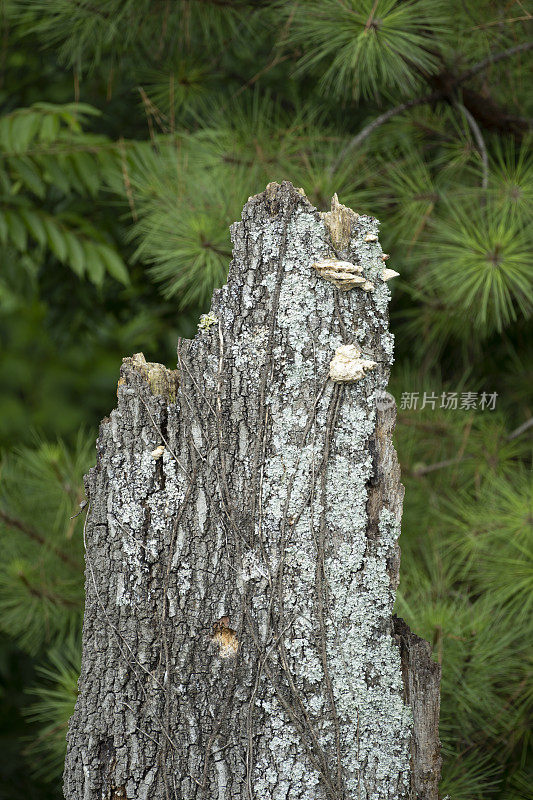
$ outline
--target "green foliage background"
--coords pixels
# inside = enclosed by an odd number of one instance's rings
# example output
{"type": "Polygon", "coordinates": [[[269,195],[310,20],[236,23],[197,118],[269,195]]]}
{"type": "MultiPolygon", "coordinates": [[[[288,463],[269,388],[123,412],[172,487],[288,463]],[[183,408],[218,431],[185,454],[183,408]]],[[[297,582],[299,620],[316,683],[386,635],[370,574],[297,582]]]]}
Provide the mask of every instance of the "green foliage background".
{"type": "Polygon", "coordinates": [[[520,0],[308,0],[304,2],[253,2],[234,0],[0,0],[0,530],[2,553],[0,568],[0,798],[59,798],[66,725],[75,699],[83,596],[83,515],[71,520],[83,496],[82,475],[93,462],[97,423],[112,408],[121,357],[142,350],[151,359],[175,366],[176,338],[193,335],[199,315],[208,309],[212,288],[223,284],[232,249],[228,230],[247,198],[273,180],[292,180],[323,211],[336,191],[342,203],[382,220],[382,241],[401,277],[393,281],[392,328],[397,337],[391,390],[400,404],[396,440],[406,489],[398,611],[416,632],[430,641],[443,668],[441,730],[444,760],[441,792],[454,800],[526,800],[533,785],[531,740],[533,608],[531,452],[531,216],[533,177],[530,131],[531,15],[520,0]],[[441,408],[441,392],[497,392],[496,410],[441,408]],[[401,408],[402,393],[420,392],[418,409],[401,408]],[[421,408],[424,391],[437,396],[435,407],[421,408]]]}

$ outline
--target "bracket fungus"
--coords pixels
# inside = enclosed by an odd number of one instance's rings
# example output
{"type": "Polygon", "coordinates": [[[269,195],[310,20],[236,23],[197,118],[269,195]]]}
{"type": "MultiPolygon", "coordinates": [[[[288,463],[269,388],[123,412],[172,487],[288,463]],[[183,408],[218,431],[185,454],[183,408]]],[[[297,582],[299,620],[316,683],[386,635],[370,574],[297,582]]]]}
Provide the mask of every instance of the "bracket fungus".
{"type": "Polygon", "coordinates": [[[360,266],[347,261],[332,259],[325,259],[313,263],[312,266],[324,279],[332,283],[338,288],[345,291],[349,290],[358,285],[364,285],[367,281],[361,274],[362,270],[360,266]]]}
{"type": "Polygon", "coordinates": [[[382,272],[382,278],[385,282],[395,277],[399,276],[399,273],[396,271],[388,268],[384,268],[382,272]]]}
{"type": "Polygon", "coordinates": [[[377,366],[377,362],[367,359],[361,359],[361,349],[355,344],[341,345],[335,350],[335,354],[330,364],[329,376],[332,381],[339,382],[350,382],[357,381],[364,377],[364,373],[373,369],[377,366]]]}

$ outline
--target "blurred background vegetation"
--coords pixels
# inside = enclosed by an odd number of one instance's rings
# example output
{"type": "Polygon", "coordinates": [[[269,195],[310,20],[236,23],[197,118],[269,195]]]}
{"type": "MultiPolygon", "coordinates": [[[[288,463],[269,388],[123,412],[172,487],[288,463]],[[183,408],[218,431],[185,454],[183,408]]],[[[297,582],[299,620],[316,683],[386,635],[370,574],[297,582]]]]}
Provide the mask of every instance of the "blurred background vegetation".
{"type": "Polygon", "coordinates": [[[531,14],[522,0],[309,0],[297,3],[195,0],[0,0],[0,537],[0,800],[59,798],[66,728],[75,698],[83,601],[83,514],[72,520],[83,497],[82,476],[94,461],[98,420],[112,409],[121,358],[142,349],[148,359],[174,366],[177,337],[194,335],[199,315],[208,309],[212,288],[223,284],[232,249],[228,229],[249,197],[273,180],[291,179],[323,211],[336,191],[342,203],[382,220],[381,240],[400,276],[392,284],[391,324],[397,340],[391,387],[399,406],[396,440],[406,489],[398,613],[431,644],[443,669],[441,731],[444,761],[441,793],[455,800],[526,800],[533,785],[531,740],[533,608],[531,452],[531,208],[533,192],[531,141],[531,14]],[[442,407],[441,393],[458,392],[458,409],[442,407]],[[495,409],[481,408],[481,393],[497,394],[495,409]],[[477,407],[460,407],[465,392],[477,393],[477,407]],[[416,410],[400,398],[419,392],[416,410]],[[422,408],[424,392],[438,399],[422,408]]]}

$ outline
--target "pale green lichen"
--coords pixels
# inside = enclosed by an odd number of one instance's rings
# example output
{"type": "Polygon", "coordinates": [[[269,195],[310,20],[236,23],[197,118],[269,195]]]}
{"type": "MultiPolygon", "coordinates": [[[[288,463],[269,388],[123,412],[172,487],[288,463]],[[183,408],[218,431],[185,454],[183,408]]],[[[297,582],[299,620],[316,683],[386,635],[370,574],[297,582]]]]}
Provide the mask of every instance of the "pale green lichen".
{"type": "MultiPolygon", "coordinates": [[[[409,748],[412,725],[410,711],[404,704],[399,654],[389,632],[394,593],[386,568],[385,553],[393,546],[399,525],[382,513],[378,554],[365,557],[367,542],[366,486],[373,466],[365,445],[375,426],[374,391],[385,389],[386,381],[378,372],[368,372],[359,382],[345,386],[327,473],[325,565],[328,603],[325,619],[328,661],[343,741],[343,767],[347,783],[347,799],[367,800],[364,784],[379,779],[381,788],[372,795],[372,800],[390,800],[407,796],[409,783],[409,748]]],[[[270,570],[274,575],[283,559],[285,619],[292,623],[283,640],[294,681],[309,695],[311,687],[317,687],[306,706],[316,722],[319,739],[328,750],[334,748],[334,728],[320,713],[329,703],[324,688],[324,672],[316,642],[317,621],[315,604],[316,544],[323,506],[316,487],[313,508],[304,507],[309,491],[310,476],[318,471],[324,451],[324,432],[334,384],[327,385],[316,407],[316,423],[304,444],[300,439],[309,415],[309,403],[299,400],[305,387],[314,387],[317,396],[327,374],[332,352],[344,343],[340,330],[329,323],[334,316],[333,287],[301,261],[300,252],[313,253],[314,263],[331,256],[323,225],[304,212],[293,217],[287,236],[288,246],[277,317],[283,343],[272,350],[277,383],[265,396],[272,422],[270,457],[263,467],[262,532],[269,538],[270,570]],[[289,488],[291,492],[288,514],[300,517],[288,530],[284,552],[275,549],[289,488]],[[281,395],[293,398],[288,405],[280,403],[281,395]]],[[[287,717],[272,696],[255,766],[254,789],[261,798],[322,798],[317,773],[309,764],[296,782],[292,776],[302,762],[300,746],[287,717]]],[[[351,326],[348,313],[344,318],[353,341],[362,342],[377,329],[381,330],[390,294],[379,274],[383,267],[375,220],[367,217],[356,218],[369,241],[358,235],[351,243],[365,276],[376,285],[368,296],[354,288],[344,295],[347,303],[353,294],[365,303],[365,311],[351,326]]],[[[235,342],[232,349],[238,367],[247,369],[260,380],[261,350],[249,340],[235,342]]],[[[274,255],[279,237],[274,222],[272,231],[264,230],[261,238],[263,258],[274,255]]],[[[381,336],[380,360],[392,358],[393,336],[386,330],[381,336]]],[[[269,289],[275,285],[270,274],[262,282],[269,289]]],[[[247,292],[246,302],[253,306],[253,293],[247,292]]],[[[252,601],[259,615],[262,606],[252,601]]]]}
{"type": "Polygon", "coordinates": [[[210,329],[214,325],[218,322],[217,316],[211,313],[202,314],[199,321],[198,326],[199,331],[205,331],[210,329]]]}
{"type": "MultiPolygon", "coordinates": [[[[327,657],[343,745],[342,767],[346,780],[346,800],[392,800],[408,797],[411,726],[410,710],[404,704],[399,654],[389,632],[394,592],[385,561],[399,534],[399,521],[390,511],[380,513],[379,538],[374,553],[367,553],[367,484],[373,468],[367,444],[375,426],[375,392],[386,389],[386,377],[380,367],[367,372],[359,381],[339,387],[343,393],[328,460],[325,498],[321,496],[319,479],[315,481],[312,503],[308,502],[312,474],[318,476],[325,448],[325,429],[336,387],[327,377],[332,353],[343,344],[368,341],[379,330],[379,361],[392,361],[393,337],[382,325],[390,293],[379,272],[384,268],[378,241],[364,241],[364,235],[377,235],[377,221],[355,215],[360,231],[349,244],[345,217],[334,230],[352,263],[357,263],[376,290],[366,293],[355,289],[341,295],[339,303],[346,330],[345,336],[335,321],[334,287],[309,268],[309,256],[316,262],[331,256],[331,236],[322,220],[300,206],[289,226],[277,320],[281,342],[268,353],[269,319],[225,344],[227,360],[234,366],[232,392],[239,397],[241,379],[259,385],[267,361],[272,355],[275,378],[265,386],[265,407],[269,413],[270,447],[262,472],[261,525],[256,524],[256,538],[265,537],[265,552],[246,551],[232,581],[250,604],[264,643],[271,647],[272,637],[282,633],[290,670],[321,743],[334,761],[335,737],[319,648],[316,600],[317,543],[322,517],[325,513],[324,569],[327,601],[324,614],[327,657]],[[273,631],[268,627],[270,580],[283,565],[284,631],[273,631]],[[309,393],[318,399],[315,418],[305,442],[301,441],[310,411],[309,393]],[[288,516],[298,520],[287,526],[283,548],[280,533],[289,490],[288,516]],[[369,797],[363,788],[379,781],[381,787],[369,797]]],[[[185,497],[187,482],[167,447],[157,462],[151,454],[162,444],[158,431],[148,428],[140,457],[119,447],[109,467],[116,491],[110,496],[109,534],[123,539],[124,565],[110,596],[123,606],[149,603],[138,591],[146,585],[146,571],[159,552],[154,539],[168,537],[169,521],[185,497]],[[166,481],[165,491],[151,490],[162,462],[166,481]],[[146,512],[150,514],[150,531],[146,542],[141,537],[146,512]]],[[[263,725],[254,734],[254,766],[252,781],[255,797],[264,800],[325,800],[320,775],[303,753],[301,737],[262,675],[255,702],[263,725]]],[[[172,581],[168,588],[169,615],[187,619],[186,607],[209,595],[209,573],[203,568],[214,539],[198,535],[212,522],[207,487],[197,486],[191,507],[195,509],[195,554],[188,557],[189,526],[178,526],[172,556],[172,581]]],[[[262,228],[247,228],[245,246],[242,224],[232,226],[232,234],[241,254],[246,248],[245,286],[229,285],[225,292],[241,293],[244,312],[254,315],[259,300],[251,272],[269,259],[277,265],[281,221],[275,215],[262,228]]],[[[200,335],[220,321],[222,333],[231,328],[234,311],[223,304],[199,321],[200,335]]],[[[222,522],[216,529],[216,540],[209,565],[213,568],[227,561],[227,532],[222,522]]],[[[244,417],[237,426],[239,458],[251,469],[253,453],[244,417]]],[[[218,355],[208,354],[204,375],[206,389],[213,392],[218,382],[218,355]]],[[[193,643],[185,643],[176,657],[175,676],[186,666],[193,643]]],[[[261,292],[271,296],[276,284],[274,265],[260,285],[261,292]]],[[[197,450],[206,449],[203,430],[194,423],[190,435],[197,450]]],[[[225,614],[227,598],[223,590],[212,608],[214,617],[225,614]]],[[[226,799],[228,776],[222,766],[217,771],[219,792],[226,799]]],[[[175,689],[185,707],[187,700],[186,684],[177,682],[175,689]]],[[[191,741],[200,739],[191,713],[191,741]]],[[[213,675],[223,668],[214,660],[213,675]]],[[[180,430],[176,417],[168,426],[180,430]]],[[[139,401],[136,414],[146,413],[139,401]]]]}

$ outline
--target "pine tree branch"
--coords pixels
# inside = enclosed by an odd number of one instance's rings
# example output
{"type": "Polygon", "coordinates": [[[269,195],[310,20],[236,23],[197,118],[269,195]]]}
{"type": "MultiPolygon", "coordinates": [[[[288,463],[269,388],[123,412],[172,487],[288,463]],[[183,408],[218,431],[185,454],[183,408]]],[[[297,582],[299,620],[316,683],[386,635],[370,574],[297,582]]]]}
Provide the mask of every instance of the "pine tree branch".
{"type": "Polygon", "coordinates": [[[522,433],[526,432],[533,424],[533,417],[531,417],[514,430],[507,436],[507,440],[510,441],[514,439],[519,437],[522,433]]]}
{"type": "Polygon", "coordinates": [[[84,11],[88,11],[96,16],[100,17],[106,21],[110,19],[110,14],[104,11],[104,10],[82,0],[67,0],[70,4],[75,6],[76,8],[84,11]]]}
{"type": "Polygon", "coordinates": [[[527,51],[533,48],[533,41],[529,41],[487,57],[459,75],[457,79],[457,83],[464,83],[472,77],[477,74],[490,65],[510,57],[518,53],[527,51]]]}
{"type": "Polygon", "coordinates": [[[64,563],[80,572],[80,564],[59,549],[49,544],[43,536],[25,522],[16,518],[10,516],[0,508],[0,520],[8,527],[18,530],[42,546],[50,548],[64,563]]]}
{"type": "Polygon", "coordinates": [[[360,144],[376,129],[393,117],[398,115],[411,108],[433,102],[440,99],[448,98],[453,90],[490,65],[516,54],[533,48],[533,42],[526,42],[493,55],[479,62],[458,76],[453,76],[447,81],[447,85],[443,88],[401,104],[380,115],[370,123],[348,142],[330,168],[329,172],[330,177],[348,152],[360,144]]]}
{"type": "MultiPolygon", "coordinates": [[[[478,24],[470,30],[475,30],[479,29],[484,30],[491,27],[496,26],[500,27],[505,24],[511,24],[515,22],[530,21],[533,19],[533,17],[530,13],[522,16],[512,18],[500,19],[493,20],[489,22],[478,24]]],[[[515,0],[515,2],[519,2],[521,6],[520,0],[515,0]]]]}
{"type": "Polygon", "coordinates": [[[430,473],[434,471],[454,465],[472,457],[470,455],[465,457],[461,456],[458,456],[428,465],[422,465],[412,471],[413,476],[420,477],[430,473]]]}
{"type": "Polygon", "coordinates": [[[38,587],[32,584],[22,572],[19,572],[17,576],[21,582],[27,589],[30,595],[41,600],[47,600],[55,604],[69,608],[75,608],[79,607],[79,603],[60,596],[43,587],[38,587]]]}
{"type": "MultiPolygon", "coordinates": [[[[442,461],[427,465],[422,465],[413,471],[413,475],[416,477],[420,477],[440,469],[456,464],[473,457],[472,455],[466,455],[465,457],[461,451],[457,456],[442,461]]],[[[533,417],[531,417],[506,436],[506,441],[511,441],[524,433],[533,426],[533,417]]]]}
{"type": "Polygon", "coordinates": [[[469,125],[476,140],[481,155],[482,163],[482,181],[481,185],[482,189],[486,189],[488,186],[489,170],[487,149],[480,129],[475,119],[468,109],[462,103],[455,103],[455,105],[464,115],[469,125]]]}
{"type": "Polygon", "coordinates": [[[445,94],[441,91],[436,91],[431,93],[407,102],[401,104],[380,115],[359,132],[356,136],[351,139],[342,150],[330,168],[330,177],[349,151],[360,144],[376,129],[393,117],[399,115],[405,111],[417,106],[432,102],[441,98],[445,94]]]}

